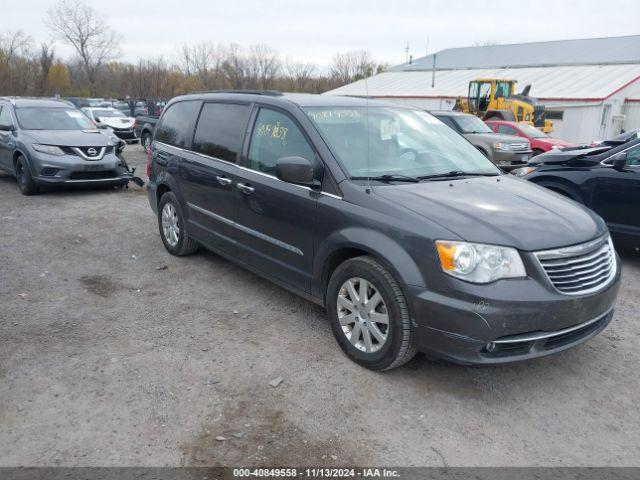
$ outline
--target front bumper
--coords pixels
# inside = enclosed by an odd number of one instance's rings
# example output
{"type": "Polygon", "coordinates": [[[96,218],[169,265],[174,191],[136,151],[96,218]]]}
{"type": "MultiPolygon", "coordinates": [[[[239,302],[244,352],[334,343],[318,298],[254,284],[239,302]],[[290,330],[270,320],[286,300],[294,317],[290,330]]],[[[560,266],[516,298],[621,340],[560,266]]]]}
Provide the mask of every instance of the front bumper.
{"type": "Polygon", "coordinates": [[[602,331],[611,321],[620,281],[620,262],[617,258],[617,272],[612,282],[602,290],[590,295],[578,296],[563,295],[545,283],[539,271],[524,279],[503,280],[487,285],[474,285],[451,278],[446,280],[453,287],[450,294],[441,294],[419,287],[408,287],[414,328],[418,349],[428,354],[462,364],[498,364],[525,360],[554,354],[585,342],[602,331]]]}
{"type": "Polygon", "coordinates": [[[66,185],[83,185],[100,184],[123,185],[128,183],[133,176],[122,164],[121,160],[113,153],[108,153],[100,160],[85,160],[79,156],[71,155],[56,156],[38,153],[38,156],[32,154],[32,175],[35,183],[41,186],[66,185]]]}
{"type": "Polygon", "coordinates": [[[137,138],[134,128],[126,129],[120,129],[112,128],[114,134],[119,138],[129,143],[134,143],[138,141],[138,136],[137,138]]]}
{"type": "Polygon", "coordinates": [[[526,166],[528,162],[532,157],[532,150],[524,151],[509,151],[493,150],[492,162],[505,171],[508,171],[526,166]]]}

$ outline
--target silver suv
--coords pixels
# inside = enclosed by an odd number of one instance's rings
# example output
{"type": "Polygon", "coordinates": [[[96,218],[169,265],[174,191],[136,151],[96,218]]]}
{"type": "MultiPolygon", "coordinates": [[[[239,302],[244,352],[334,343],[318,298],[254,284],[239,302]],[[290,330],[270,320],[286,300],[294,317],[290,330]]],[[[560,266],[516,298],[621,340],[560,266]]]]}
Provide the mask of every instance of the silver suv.
{"type": "Polygon", "coordinates": [[[525,166],[533,153],[528,140],[520,137],[494,133],[491,128],[475,115],[451,111],[435,111],[431,113],[444,123],[452,128],[462,135],[495,164],[503,170],[508,171],[525,166]]]}
{"type": "Polygon", "coordinates": [[[120,141],[109,132],[100,130],[80,111],[68,102],[55,100],[0,97],[0,168],[16,177],[21,192],[26,195],[37,193],[39,187],[47,185],[94,184],[125,185],[133,178],[125,162],[116,155],[116,148],[120,141]]]}

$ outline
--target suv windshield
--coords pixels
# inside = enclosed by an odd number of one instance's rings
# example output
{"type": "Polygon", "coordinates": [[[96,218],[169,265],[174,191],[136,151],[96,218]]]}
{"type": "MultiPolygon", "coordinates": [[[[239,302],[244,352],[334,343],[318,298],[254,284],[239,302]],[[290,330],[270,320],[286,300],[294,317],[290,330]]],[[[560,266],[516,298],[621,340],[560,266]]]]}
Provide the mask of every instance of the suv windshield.
{"type": "Polygon", "coordinates": [[[94,118],[106,118],[113,117],[122,118],[126,118],[126,117],[120,110],[102,109],[99,110],[94,108],[93,113],[94,118]]]}
{"type": "Polygon", "coordinates": [[[21,127],[26,130],[95,130],[95,125],[81,112],[75,108],[53,107],[23,107],[16,109],[17,118],[21,127]]]}
{"type": "Polygon", "coordinates": [[[493,133],[493,131],[481,120],[477,117],[472,115],[457,115],[452,117],[453,121],[457,124],[463,133],[493,133]]]}
{"type": "Polygon", "coordinates": [[[539,129],[527,124],[518,124],[518,128],[526,135],[529,137],[534,138],[545,138],[550,137],[539,129]]]}
{"type": "Polygon", "coordinates": [[[307,114],[317,126],[338,159],[352,177],[378,177],[386,175],[418,177],[444,174],[452,172],[494,175],[501,173],[485,156],[453,130],[426,112],[405,108],[381,107],[322,107],[304,108],[307,114]]]}

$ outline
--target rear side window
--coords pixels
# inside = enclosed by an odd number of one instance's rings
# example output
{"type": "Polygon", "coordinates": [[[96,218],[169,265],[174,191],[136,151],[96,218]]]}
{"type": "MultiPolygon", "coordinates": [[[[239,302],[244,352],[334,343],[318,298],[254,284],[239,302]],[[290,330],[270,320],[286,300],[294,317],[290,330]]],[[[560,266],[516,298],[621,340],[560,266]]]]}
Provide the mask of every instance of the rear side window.
{"type": "Polygon", "coordinates": [[[250,111],[250,107],[246,105],[217,103],[205,103],[202,109],[195,132],[193,143],[193,150],[197,152],[223,160],[235,163],[241,148],[250,111]]]}
{"type": "Polygon", "coordinates": [[[248,157],[248,167],[254,170],[274,175],[276,163],[279,158],[290,156],[300,156],[313,162],[315,157],[313,150],[296,124],[287,115],[271,110],[262,108],[259,113],[252,133],[248,157]]]}
{"type": "Polygon", "coordinates": [[[12,126],[13,124],[10,112],[8,108],[8,107],[0,105],[0,125],[12,126]]]}
{"type": "Polygon", "coordinates": [[[517,136],[519,134],[516,130],[509,126],[504,125],[500,125],[498,129],[498,133],[509,135],[517,136]]]}
{"type": "Polygon", "coordinates": [[[188,131],[191,124],[197,113],[199,102],[195,101],[186,101],[172,104],[164,114],[161,121],[156,130],[155,139],[160,142],[175,146],[184,148],[187,144],[188,131]]]}

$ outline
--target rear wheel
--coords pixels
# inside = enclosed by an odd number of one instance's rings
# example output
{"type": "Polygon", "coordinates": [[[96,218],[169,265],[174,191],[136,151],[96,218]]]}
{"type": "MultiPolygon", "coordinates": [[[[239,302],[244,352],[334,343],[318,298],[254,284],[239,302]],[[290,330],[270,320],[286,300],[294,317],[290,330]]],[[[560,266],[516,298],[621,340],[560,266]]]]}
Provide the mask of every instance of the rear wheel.
{"type": "Polygon", "coordinates": [[[161,237],[166,249],[172,254],[178,256],[183,256],[193,253],[198,250],[198,245],[196,241],[189,237],[185,227],[185,220],[179,203],[173,193],[169,191],[163,194],[158,205],[158,223],[161,237]]]}
{"type": "Polygon", "coordinates": [[[23,156],[19,156],[16,161],[15,170],[16,179],[21,192],[25,195],[32,195],[37,193],[37,187],[32,177],[30,169],[28,164],[26,160],[23,156]]]}
{"type": "Polygon", "coordinates": [[[392,275],[379,261],[369,256],[362,256],[348,260],[339,266],[333,274],[329,282],[327,294],[327,308],[334,336],[342,349],[349,358],[363,366],[372,370],[389,370],[400,366],[409,361],[416,353],[407,302],[399,285],[392,275]]]}
{"type": "Polygon", "coordinates": [[[151,134],[147,132],[144,132],[141,137],[140,141],[142,146],[143,146],[146,151],[150,151],[149,150],[151,146],[151,134]]]}

